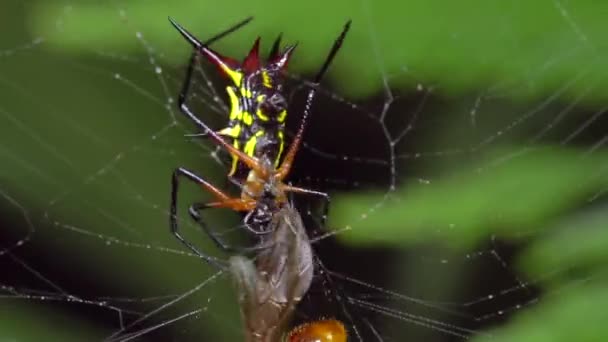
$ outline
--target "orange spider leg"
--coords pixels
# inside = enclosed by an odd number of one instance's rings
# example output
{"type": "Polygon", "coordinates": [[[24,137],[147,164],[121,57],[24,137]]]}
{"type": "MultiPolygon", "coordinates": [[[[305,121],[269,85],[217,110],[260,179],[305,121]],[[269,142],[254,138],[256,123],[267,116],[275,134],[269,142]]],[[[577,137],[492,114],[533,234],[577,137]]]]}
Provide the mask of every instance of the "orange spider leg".
{"type": "Polygon", "coordinates": [[[209,130],[207,133],[211,139],[215,141],[219,145],[225,148],[227,152],[228,152],[244,163],[251,169],[258,173],[262,178],[267,178],[268,176],[267,170],[263,167],[260,164],[256,159],[248,155],[239,149],[238,149],[231,144],[227,142],[219,135],[215,131],[209,130]]]}
{"type": "Polygon", "coordinates": [[[281,182],[285,179],[289,173],[298,150],[302,139],[307,119],[308,113],[304,113],[300,126],[297,133],[289,147],[288,151],[285,156],[279,168],[275,173],[275,175],[281,182]]]}
{"type": "Polygon", "coordinates": [[[335,41],[323,65],[313,80],[312,85],[308,93],[299,129],[290,146],[288,151],[275,175],[279,180],[283,181],[289,173],[301,142],[308,117],[311,111],[312,103],[317,88],[330,65],[341,46],[346,35],[350,28],[351,21],[349,20],[345,25],[339,37],[335,41]]]}
{"type": "Polygon", "coordinates": [[[199,177],[196,181],[201,185],[203,189],[211,193],[217,200],[221,202],[228,201],[230,198],[230,196],[223,192],[223,191],[216,187],[212,184],[199,177]]]}
{"type": "Polygon", "coordinates": [[[248,200],[239,198],[229,198],[222,201],[209,203],[205,206],[212,208],[225,208],[230,209],[234,211],[241,212],[248,212],[254,209],[256,205],[256,201],[252,199],[248,200]]]}

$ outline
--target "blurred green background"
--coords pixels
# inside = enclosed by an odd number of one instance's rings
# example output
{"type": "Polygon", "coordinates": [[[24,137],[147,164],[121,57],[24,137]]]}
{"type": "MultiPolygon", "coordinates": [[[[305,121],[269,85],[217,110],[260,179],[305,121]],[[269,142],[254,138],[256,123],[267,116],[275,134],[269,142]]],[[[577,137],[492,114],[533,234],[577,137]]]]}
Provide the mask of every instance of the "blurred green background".
{"type": "MultiPolygon", "coordinates": [[[[96,341],[121,331],[120,320],[129,323],[142,316],[142,322],[126,328],[122,336],[156,325],[162,326],[136,338],[143,341],[190,340],[242,341],[235,294],[225,273],[210,279],[216,271],[185,252],[168,231],[169,178],[175,166],[185,166],[223,185],[226,169],[212,157],[213,146],[183,135],[196,132],[174,107],[189,49],[165,18],[169,15],[203,39],[252,14],[255,22],[214,46],[228,56],[243,56],[258,34],[266,47],[280,31],[288,42],[300,42],[289,70],[296,75],[313,75],[345,20],[353,19],[352,31],[331,69],[316,105],[294,181],[333,193],[329,230],[338,231],[340,246],[332,244],[323,256],[343,273],[428,303],[419,313],[407,301],[399,310],[444,324],[408,323],[408,318],[373,321],[383,338],[401,341],[447,341],[464,339],[459,328],[477,330],[474,340],[535,341],[603,341],[608,334],[605,323],[607,295],[605,264],[608,258],[606,200],[608,156],[605,151],[607,136],[608,41],[605,33],[608,4],[595,1],[469,1],[453,3],[442,1],[227,2],[183,1],[178,4],[146,1],[4,1],[0,19],[5,28],[0,35],[0,202],[3,215],[0,253],[0,340],[35,341],[96,341]],[[378,263],[376,273],[356,274],[359,262],[378,263]]],[[[194,106],[213,127],[222,127],[226,113],[199,79],[194,106]]],[[[216,250],[184,214],[182,222],[190,239],[207,252],[216,250]]],[[[194,187],[184,186],[180,198],[182,209],[203,195],[194,187]]],[[[236,225],[237,217],[212,213],[211,220],[226,227],[236,225]]]]}

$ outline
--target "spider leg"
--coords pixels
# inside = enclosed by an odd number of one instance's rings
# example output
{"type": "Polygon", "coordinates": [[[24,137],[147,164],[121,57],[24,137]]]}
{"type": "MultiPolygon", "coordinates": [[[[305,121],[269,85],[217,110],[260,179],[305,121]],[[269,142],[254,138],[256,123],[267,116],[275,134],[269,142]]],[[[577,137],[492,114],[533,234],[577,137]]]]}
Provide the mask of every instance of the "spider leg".
{"type": "Polygon", "coordinates": [[[309,195],[321,197],[323,200],[322,211],[321,226],[325,226],[325,223],[329,213],[329,208],[331,200],[329,194],[323,192],[306,189],[289,185],[286,185],[283,189],[287,192],[304,194],[309,195]]]}
{"type": "MultiPolygon", "coordinates": [[[[183,82],[181,90],[178,97],[178,102],[181,106],[181,104],[186,102],[191,82],[192,76],[194,70],[194,66],[197,60],[197,51],[194,49],[190,56],[187,69],[186,71],[186,75],[183,82]]],[[[205,134],[207,133],[202,133],[205,134]]]]}
{"type": "Polygon", "coordinates": [[[216,234],[212,231],[204,221],[200,212],[203,210],[211,208],[218,208],[212,203],[193,203],[189,208],[189,213],[192,218],[200,225],[203,230],[219,248],[226,252],[242,254],[260,251],[271,247],[273,244],[267,244],[259,245],[252,247],[233,247],[225,242],[216,234]]]}
{"type": "MultiPolygon", "coordinates": [[[[202,121],[196,117],[196,116],[189,108],[185,102],[180,102],[179,107],[183,114],[184,114],[198,126],[203,129],[206,135],[231,154],[234,155],[251,169],[256,171],[263,177],[267,177],[267,172],[265,168],[261,166],[255,158],[251,157],[227,142],[218,134],[214,131],[202,121]]],[[[180,99],[182,96],[180,93],[180,99]]]]}
{"type": "Polygon", "coordinates": [[[308,117],[310,114],[313,101],[317,88],[330,65],[343,43],[345,37],[350,28],[351,21],[349,20],[345,25],[341,33],[335,41],[324,63],[313,80],[312,84],[307,96],[304,110],[298,130],[278,170],[276,171],[275,176],[281,181],[285,179],[289,173],[303,137],[304,131],[308,117]]]}
{"type": "MultiPolygon", "coordinates": [[[[214,187],[200,177],[184,168],[178,168],[173,172],[172,179],[171,199],[170,206],[170,228],[171,232],[180,242],[191,250],[195,254],[208,263],[220,269],[227,269],[227,264],[223,261],[205,254],[200,251],[192,244],[183,238],[178,229],[177,206],[177,200],[179,180],[180,177],[184,177],[193,182],[200,185],[214,187]]],[[[217,197],[221,197],[222,194],[226,199],[229,198],[220,191],[220,194],[214,193],[217,197]]]]}

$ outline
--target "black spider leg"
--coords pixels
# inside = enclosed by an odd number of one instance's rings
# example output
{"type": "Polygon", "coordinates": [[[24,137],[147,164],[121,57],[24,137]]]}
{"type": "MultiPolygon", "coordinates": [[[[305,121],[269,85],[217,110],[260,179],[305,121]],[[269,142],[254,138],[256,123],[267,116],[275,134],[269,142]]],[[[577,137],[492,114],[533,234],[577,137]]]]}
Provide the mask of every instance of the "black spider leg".
{"type": "MultiPolygon", "coordinates": [[[[201,252],[192,244],[183,238],[178,229],[177,206],[177,200],[179,180],[180,176],[184,176],[187,179],[199,185],[210,184],[189,170],[180,167],[173,172],[172,179],[170,214],[170,226],[172,234],[183,244],[198,256],[210,264],[220,269],[226,269],[226,265],[216,258],[207,255],[201,252]]],[[[214,236],[210,234],[211,238],[214,239],[214,236]]]]}
{"type": "MultiPolygon", "coordinates": [[[[303,126],[311,112],[312,105],[316,91],[322,79],[343,43],[344,39],[350,28],[351,20],[348,20],[341,33],[335,41],[331,49],[322,66],[313,80],[309,91],[307,97],[301,121],[302,123],[296,136],[303,130],[303,126]]],[[[295,192],[322,197],[324,199],[324,203],[322,213],[321,226],[324,226],[329,213],[330,196],[327,193],[295,187],[291,187],[295,192]]]]}
{"type": "MultiPolygon", "coordinates": [[[[226,269],[226,264],[216,258],[207,255],[201,252],[192,244],[183,238],[178,229],[177,206],[178,186],[180,176],[184,176],[188,179],[200,185],[209,184],[202,178],[187,169],[180,167],[173,172],[172,179],[170,210],[170,228],[173,235],[183,244],[198,256],[210,264],[221,269],[226,269]]],[[[187,72],[186,78],[178,98],[179,105],[182,111],[186,101],[196,56],[194,53],[191,57],[187,72]]],[[[252,20],[252,16],[224,31],[208,40],[206,44],[210,44],[232,32],[240,28],[252,20]]],[[[210,234],[208,230],[204,229],[215,243],[218,244],[214,234],[210,234]]]]}
{"type": "MultiPolygon", "coordinates": [[[[208,225],[204,221],[201,215],[201,211],[207,209],[214,208],[205,203],[193,203],[189,208],[189,213],[192,218],[200,225],[203,230],[212,240],[216,245],[218,247],[224,251],[230,253],[234,253],[243,254],[261,251],[272,247],[275,243],[258,245],[251,247],[233,247],[227,243],[222,240],[218,235],[209,229],[208,225]]],[[[271,232],[270,230],[262,232],[257,232],[250,230],[254,233],[260,235],[271,232]]]]}
{"type": "Polygon", "coordinates": [[[317,73],[311,84],[310,89],[307,95],[305,106],[302,116],[300,126],[297,133],[296,132],[296,137],[303,134],[304,127],[309,115],[311,111],[312,105],[316,91],[321,81],[328,69],[335,56],[341,47],[343,43],[345,37],[350,28],[351,20],[349,20],[344,26],[343,30],[339,36],[334,42],[333,46],[325,60],[322,66],[317,73]]]}
{"type": "MultiPolygon", "coordinates": [[[[303,114],[302,121],[306,120],[311,110],[313,100],[318,87],[331,62],[340,48],[346,35],[350,28],[351,22],[350,19],[345,25],[341,34],[334,42],[334,44],[323,65],[315,77],[308,93],[303,114]]],[[[337,287],[327,272],[327,270],[316,253],[313,253],[315,261],[322,276],[329,287],[329,291],[338,302],[341,310],[351,324],[350,330],[352,329],[358,340],[362,342],[362,338],[350,313],[346,307],[346,303],[337,287]]],[[[330,196],[326,193],[304,189],[298,192],[324,197],[325,201],[325,206],[323,210],[322,225],[323,226],[329,210],[330,196]]]]}

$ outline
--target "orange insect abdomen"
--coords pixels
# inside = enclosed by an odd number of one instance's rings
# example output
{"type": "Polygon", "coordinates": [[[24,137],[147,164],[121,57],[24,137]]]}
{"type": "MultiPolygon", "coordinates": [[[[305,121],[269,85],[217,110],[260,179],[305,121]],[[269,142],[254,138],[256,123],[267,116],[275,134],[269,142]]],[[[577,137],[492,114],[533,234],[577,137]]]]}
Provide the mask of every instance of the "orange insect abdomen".
{"type": "Polygon", "coordinates": [[[333,319],[329,319],[327,320],[321,320],[309,323],[302,324],[291,330],[285,342],[347,342],[347,333],[345,327],[340,321],[333,319]]]}

